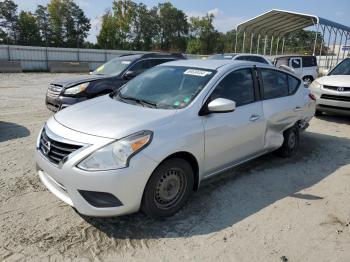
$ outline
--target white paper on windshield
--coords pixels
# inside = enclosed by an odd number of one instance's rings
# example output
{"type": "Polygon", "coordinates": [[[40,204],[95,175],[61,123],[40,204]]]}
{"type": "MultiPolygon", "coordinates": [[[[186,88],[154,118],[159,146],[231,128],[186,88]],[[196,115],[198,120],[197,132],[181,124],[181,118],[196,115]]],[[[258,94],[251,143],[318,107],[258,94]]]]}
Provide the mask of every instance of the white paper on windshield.
{"type": "Polygon", "coordinates": [[[128,65],[132,62],[130,61],[122,61],[121,64],[128,65]]]}
{"type": "Polygon", "coordinates": [[[232,59],[233,57],[234,56],[227,55],[223,57],[227,59],[232,59]]]}
{"type": "Polygon", "coordinates": [[[184,73],[185,75],[189,75],[198,76],[204,77],[211,74],[213,72],[208,71],[193,69],[187,69],[184,73]]]}

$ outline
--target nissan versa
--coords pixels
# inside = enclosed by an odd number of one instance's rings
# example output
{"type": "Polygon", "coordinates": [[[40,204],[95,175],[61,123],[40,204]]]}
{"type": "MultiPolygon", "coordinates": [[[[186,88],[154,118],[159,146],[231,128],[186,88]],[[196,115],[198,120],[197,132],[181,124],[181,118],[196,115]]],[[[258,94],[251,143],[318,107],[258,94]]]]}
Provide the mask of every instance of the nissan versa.
{"type": "Polygon", "coordinates": [[[185,59],[185,57],[180,54],[154,53],[146,53],[148,54],[128,55],[123,55],[113,59],[99,67],[89,75],[82,75],[59,80],[52,82],[48,88],[45,101],[48,109],[55,112],[82,101],[107,94],[118,89],[131,79],[144,71],[159,64],[180,59],[185,59]]]}
{"type": "Polygon", "coordinates": [[[277,150],[284,158],[293,155],[299,146],[299,132],[306,128],[315,111],[315,99],[297,76],[265,64],[226,60],[180,60],[160,65],[149,70],[130,81],[117,92],[75,105],[57,113],[47,121],[40,133],[37,142],[36,158],[38,171],[41,180],[49,190],[59,198],[75,208],[79,213],[90,216],[113,216],[126,214],[142,210],[150,216],[159,218],[173,215],[183,206],[193,191],[197,190],[202,180],[219,173],[227,169],[271,151],[277,150]]]}

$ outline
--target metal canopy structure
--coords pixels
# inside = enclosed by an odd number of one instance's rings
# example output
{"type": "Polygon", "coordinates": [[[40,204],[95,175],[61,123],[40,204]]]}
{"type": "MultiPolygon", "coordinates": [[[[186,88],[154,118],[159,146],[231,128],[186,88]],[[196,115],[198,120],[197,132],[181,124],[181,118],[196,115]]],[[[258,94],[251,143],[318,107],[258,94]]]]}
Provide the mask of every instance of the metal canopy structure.
{"type": "MultiPolygon", "coordinates": [[[[238,35],[243,33],[242,53],[245,53],[246,37],[250,35],[250,53],[254,52],[253,47],[253,39],[256,38],[256,53],[259,53],[259,46],[261,38],[264,37],[264,41],[263,54],[266,55],[266,46],[268,37],[271,38],[270,56],[273,52],[273,43],[277,38],[276,54],[284,54],[284,36],[288,33],[312,26],[316,27],[315,38],[312,52],[315,56],[317,42],[317,38],[320,32],[323,38],[328,34],[328,43],[325,43],[333,54],[334,53],[336,44],[339,39],[338,36],[340,36],[339,47],[337,59],[337,64],[341,50],[340,50],[344,40],[344,47],[350,39],[350,27],[313,15],[299,13],[274,9],[270,11],[253,18],[238,25],[237,29],[235,47],[235,52],[237,52],[238,43],[238,35]],[[279,50],[279,43],[282,38],[282,44],[279,50]],[[333,49],[331,49],[331,40],[333,40],[333,49]]],[[[320,54],[321,56],[323,43],[321,43],[320,50],[320,54]]],[[[343,50],[343,59],[345,56],[346,50],[343,50]]],[[[326,63],[328,68],[328,60],[326,63]]]]}

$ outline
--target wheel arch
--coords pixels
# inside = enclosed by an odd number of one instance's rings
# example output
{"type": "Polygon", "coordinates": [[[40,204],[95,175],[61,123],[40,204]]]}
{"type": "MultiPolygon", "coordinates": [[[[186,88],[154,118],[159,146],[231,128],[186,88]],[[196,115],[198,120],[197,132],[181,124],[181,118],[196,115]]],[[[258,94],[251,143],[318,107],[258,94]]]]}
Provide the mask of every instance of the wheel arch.
{"type": "Polygon", "coordinates": [[[196,191],[198,190],[200,182],[199,179],[199,166],[198,161],[194,155],[193,154],[186,151],[178,151],[180,152],[173,153],[161,161],[158,166],[162,164],[165,161],[174,158],[180,158],[186,160],[191,166],[193,170],[194,176],[194,186],[193,190],[196,191]]]}

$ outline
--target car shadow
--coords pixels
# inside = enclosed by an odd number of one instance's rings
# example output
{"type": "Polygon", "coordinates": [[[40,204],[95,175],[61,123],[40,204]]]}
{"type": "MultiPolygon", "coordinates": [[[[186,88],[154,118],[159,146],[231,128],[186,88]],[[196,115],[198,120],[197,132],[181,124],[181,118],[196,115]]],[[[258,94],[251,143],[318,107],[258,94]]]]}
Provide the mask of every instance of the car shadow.
{"type": "Polygon", "coordinates": [[[30,131],[25,127],[14,123],[0,121],[0,142],[2,142],[13,139],[26,137],[30,135],[30,131]]]}
{"type": "Polygon", "coordinates": [[[350,124],[350,116],[344,115],[328,114],[329,113],[325,114],[320,115],[322,116],[317,116],[317,118],[330,122],[332,122],[340,124],[350,124]]]}
{"type": "Polygon", "coordinates": [[[308,132],[301,134],[300,149],[294,157],[286,159],[281,158],[272,153],[251,161],[212,179],[205,181],[198,192],[194,193],[190,200],[182,211],[170,218],[160,221],[149,218],[140,212],[133,215],[111,218],[100,218],[82,217],[89,223],[106,234],[109,238],[118,239],[146,239],[187,237],[217,232],[229,227],[271,205],[277,201],[287,197],[303,199],[307,202],[320,201],[324,196],[310,195],[299,191],[311,187],[330,175],[340,167],[350,163],[350,154],[342,154],[338,152],[350,152],[350,140],[333,136],[308,132]],[[329,156],[335,154],[341,155],[329,162],[329,156]]]}

